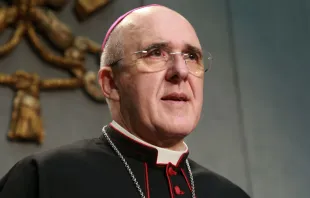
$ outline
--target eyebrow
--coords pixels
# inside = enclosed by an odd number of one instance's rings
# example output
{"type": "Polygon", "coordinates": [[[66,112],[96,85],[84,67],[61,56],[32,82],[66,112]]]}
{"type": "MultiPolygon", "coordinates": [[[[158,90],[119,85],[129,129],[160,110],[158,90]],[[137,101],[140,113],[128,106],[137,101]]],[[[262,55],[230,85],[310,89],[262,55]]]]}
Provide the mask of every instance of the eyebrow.
{"type": "Polygon", "coordinates": [[[200,56],[201,57],[203,57],[203,54],[201,49],[197,47],[190,44],[187,44],[185,45],[187,50],[190,51],[194,52],[200,56]]]}
{"type": "Polygon", "coordinates": [[[166,48],[170,45],[169,44],[168,42],[157,42],[159,43],[154,43],[143,49],[143,51],[147,51],[155,48],[166,48]]]}
{"type": "MultiPolygon", "coordinates": [[[[171,43],[169,42],[157,42],[159,43],[154,43],[143,49],[142,51],[146,51],[156,48],[172,48],[170,47],[171,43]]],[[[181,51],[189,51],[193,52],[197,54],[201,57],[203,56],[202,50],[199,48],[193,45],[187,43],[186,45],[185,43],[185,48],[181,51]]]]}

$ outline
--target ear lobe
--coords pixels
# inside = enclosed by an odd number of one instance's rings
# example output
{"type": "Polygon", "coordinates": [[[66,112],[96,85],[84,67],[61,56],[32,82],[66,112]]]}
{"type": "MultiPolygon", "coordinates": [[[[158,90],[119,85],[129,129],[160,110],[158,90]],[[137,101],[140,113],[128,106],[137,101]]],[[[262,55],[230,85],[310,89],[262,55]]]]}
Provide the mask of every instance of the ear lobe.
{"type": "Polygon", "coordinates": [[[112,71],[111,67],[107,66],[105,66],[100,69],[98,73],[98,80],[101,87],[102,92],[105,97],[111,100],[119,100],[119,96],[118,89],[116,85],[115,78],[112,71]]]}

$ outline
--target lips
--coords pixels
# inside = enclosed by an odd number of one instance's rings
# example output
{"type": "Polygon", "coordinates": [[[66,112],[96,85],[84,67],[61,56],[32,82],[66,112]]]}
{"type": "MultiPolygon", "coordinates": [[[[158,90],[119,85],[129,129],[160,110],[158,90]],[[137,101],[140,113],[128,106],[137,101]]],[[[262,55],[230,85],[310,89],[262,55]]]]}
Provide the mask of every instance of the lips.
{"type": "Polygon", "coordinates": [[[186,94],[182,93],[170,93],[172,94],[165,95],[165,96],[161,98],[161,100],[168,101],[184,102],[185,102],[189,101],[189,97],[186,94]]]}

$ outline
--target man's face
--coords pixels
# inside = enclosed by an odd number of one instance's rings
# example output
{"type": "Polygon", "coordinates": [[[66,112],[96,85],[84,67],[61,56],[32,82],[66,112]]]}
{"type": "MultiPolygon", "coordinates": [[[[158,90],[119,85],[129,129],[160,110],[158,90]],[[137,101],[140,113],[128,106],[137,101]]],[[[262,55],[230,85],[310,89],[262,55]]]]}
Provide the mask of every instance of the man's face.
{"type": "MultiPolygon", "coordinates": [[[[144,68],[148,67],[149,62],[131,55],[133,52],[145,49],[155,44],[162,43],[173,52],[188,52],[190,46],[201,49],[199,41],[193,28],[187,21],[168,9],[156,8],[161,10],[156,12],[151,12],[143,21],[143,23],[139,29],[134,35],[128,36],[129,40],[125,48],[125,57],[119,76],[118,84],[120,99],[120,110],[123,117],[129,128],[140,136],[151,141],[162,136],[171,137],[184,137],[190,133],[196,126],[199,120],[203,101],[203,75],[198,77],[190,73],[188,68],[184,60],[180,54],[173,55],[174,59],[166,64],[166,68],[162,70],[154,72],[146,72],[144,68]],[[144,131],[148,131],[147,135],[144,131]]],[[[161,48],[154,54],[157,56],[161,54],[161,48]]]]}

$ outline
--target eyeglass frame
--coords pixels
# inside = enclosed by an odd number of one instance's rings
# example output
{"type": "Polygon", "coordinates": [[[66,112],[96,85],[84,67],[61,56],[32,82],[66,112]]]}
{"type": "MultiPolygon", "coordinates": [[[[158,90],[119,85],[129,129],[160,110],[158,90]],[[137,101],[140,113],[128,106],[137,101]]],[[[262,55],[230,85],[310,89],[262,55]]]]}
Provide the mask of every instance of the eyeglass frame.
{"type": "MultiPolygon", "coordinates": [[[[176,54],[182,55],[183,60],[184,60],[186,65],[187,65],[186,58],[185,60],[184,55],[189,55],[189,53],[179,52],[180,51],[174,52],[169,52],[165,51],[170,55],[178,55],[176,54]]],[[[211,69],[212,62],[213,58],[210,52],[207,52],[209,56],[208,56],[207,60],[211,63],[209,63],[209,67],[205,69],[204,68],[204,73],[205,73],[211,69]]],[[[132,55],[135,54],[142,53],[146,54],[150,52],[148,51],[152,51],[151,47],[149,47],[143,50],[140,50],[132,53],[132,55]]],[[[126,57],[123,57],[121,58],[116,61],[115,61],[109,65],[112,67],[118,64],[118,62],[124,59],[126,57]]],[[[143,56],[139,58],[137,58],[137,60],[145,57],[143,56]]],[[[158,45],[162,45],[166,43],[161,43],[158,45]]],[[[203,57],[202,54],[201,52],[201,57],[203,57]]],[[[159,44],[155,44],[153,45],[157,45],[159,44]]],[[[204,59],[202,58],[201,58],[202,60],[204,59]]],[[[167,62],[169,60],[168,58],[167,62]]]]}

